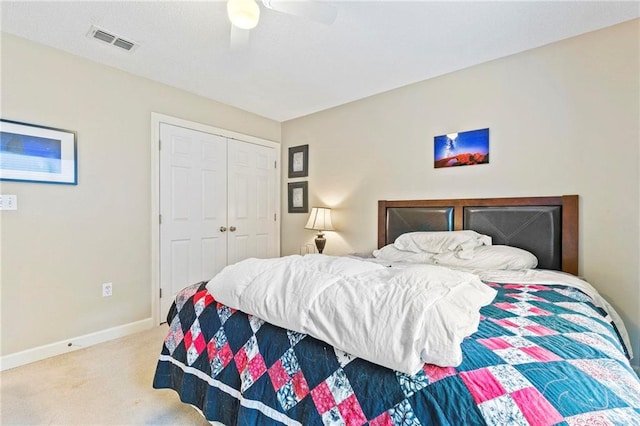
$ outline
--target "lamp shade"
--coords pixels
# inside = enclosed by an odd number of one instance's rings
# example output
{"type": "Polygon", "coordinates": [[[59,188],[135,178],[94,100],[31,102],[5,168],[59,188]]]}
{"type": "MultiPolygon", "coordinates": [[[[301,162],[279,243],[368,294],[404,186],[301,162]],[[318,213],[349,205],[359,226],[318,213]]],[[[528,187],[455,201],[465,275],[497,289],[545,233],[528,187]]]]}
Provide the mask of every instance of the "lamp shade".
{"type": "Polygon", "coordinates": [[[317,207],[312,207],[309,217],[308,221],[305,226],[305,229],[317,230],[321,231],[330,230],[334,230],[332,223],[331,216],[331,209],[327,208],[317,207]]]}
{"type": "Polygon", "coordinates": [[[260,15],[260,9],[255,0],[228,0],[227,5],[227,11],[229,19],[233,25],[239,28],[247,30],[254,28],[258,23],[260,15]]]}

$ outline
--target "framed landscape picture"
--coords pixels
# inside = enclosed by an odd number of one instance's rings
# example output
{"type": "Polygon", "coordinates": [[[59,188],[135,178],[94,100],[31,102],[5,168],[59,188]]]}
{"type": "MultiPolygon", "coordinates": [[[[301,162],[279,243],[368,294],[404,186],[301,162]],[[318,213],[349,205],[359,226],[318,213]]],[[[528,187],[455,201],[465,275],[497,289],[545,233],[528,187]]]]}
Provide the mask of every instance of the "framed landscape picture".
{"type": "Polygon", "coordinates": [[[0,180],[37,182],[46,183],[77,185],[77,159],[76,132],[72,131],[7,120],[0,119],[0,180]]]}
{"type": "Polygon", "coordinates": [[[489,128],[475,130],[436,136],[434,139],[434,167],[437,168],[483,164],[489,163],[489,128]]]}

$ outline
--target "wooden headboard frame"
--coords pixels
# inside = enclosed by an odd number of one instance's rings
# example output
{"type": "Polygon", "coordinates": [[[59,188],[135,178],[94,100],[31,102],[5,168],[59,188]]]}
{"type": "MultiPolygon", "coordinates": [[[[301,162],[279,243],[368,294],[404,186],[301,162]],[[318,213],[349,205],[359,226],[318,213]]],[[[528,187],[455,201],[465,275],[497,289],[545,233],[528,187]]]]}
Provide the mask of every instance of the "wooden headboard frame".
{"type": "Polygon", "coordinates": [[[561,227],[562,231],[561,246],[561,270],[578,276],[578,235],[579,231],[578,218],[578,195],[565,195],[563,196],[538,197],[496,198],[462,199],[425,200],[400,200],[396,201],[382,200],[378,201],[378,248],[385,246],[387,239],[387,208],[409,208],[413,207],[422,208],[453,208],[453,218],[454,230],[463,230],[463,207],[506,207],[529,206],[561,206],[561,227]]]}

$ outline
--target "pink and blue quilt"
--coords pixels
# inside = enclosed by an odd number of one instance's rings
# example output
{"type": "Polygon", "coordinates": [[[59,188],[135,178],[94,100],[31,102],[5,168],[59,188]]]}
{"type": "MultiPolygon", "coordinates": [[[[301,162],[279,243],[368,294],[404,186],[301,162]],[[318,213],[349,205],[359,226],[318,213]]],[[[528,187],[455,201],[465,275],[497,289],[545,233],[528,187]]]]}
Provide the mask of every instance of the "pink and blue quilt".
{"type": "Polygon", "coordinates": [[[478,331],[462,342],[463,362],[457,367],[444,368],[426,364],[418,374],[409,376],[354,357],[310,336],[283,329],[216,302],[202,282],[188,287],[179,293],[168,317],[170,328],[162,349],[154,379],[153,387],[175,389],[182,401],[199,408],[208,420],[231,425],[283,424],[304,425],[640,425],[640,381],[631,368],[615,327],[584,292],[562,285],[528,285],[487,283],[499,292],[492,304],[484,307],[478,331]]]}

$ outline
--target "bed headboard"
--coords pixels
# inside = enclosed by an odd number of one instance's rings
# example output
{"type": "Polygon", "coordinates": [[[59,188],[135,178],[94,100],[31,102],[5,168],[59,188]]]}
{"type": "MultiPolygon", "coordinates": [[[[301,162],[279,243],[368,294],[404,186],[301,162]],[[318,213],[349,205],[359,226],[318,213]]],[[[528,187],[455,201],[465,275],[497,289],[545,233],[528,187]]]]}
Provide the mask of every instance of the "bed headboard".
{"type": "Polygon", "coordinates": [[[559,270],[578,275],[578,195],[564,195],[566,196],[468,199],[378,201],[378,248],[391,243],[402,233],[419,231],[472,230],[492,237],[494,244],[503,244],[521,248],[531,252],[538,258],[539,268],[559,270]]]}

